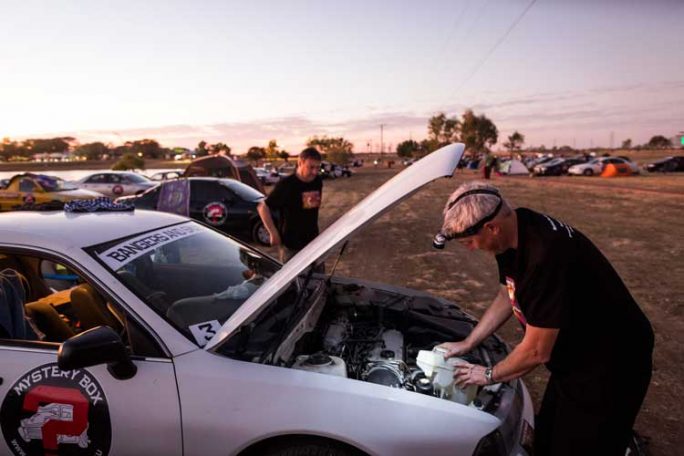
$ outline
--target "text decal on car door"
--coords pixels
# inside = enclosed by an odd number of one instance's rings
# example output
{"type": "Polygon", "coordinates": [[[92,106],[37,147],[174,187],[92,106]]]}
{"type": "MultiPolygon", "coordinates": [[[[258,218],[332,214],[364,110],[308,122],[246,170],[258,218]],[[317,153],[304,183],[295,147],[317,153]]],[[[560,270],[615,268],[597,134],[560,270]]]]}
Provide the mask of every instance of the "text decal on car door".
{"type": "Polygon", "coordinates": [[[103,456],[108,454],[111,442],[111,425],[107,401],[103,390],[92,374],[83,369],[64,371],[59,369],[56,363],[51,363],[36,368],[21,377],[10,387],[0,410],[0,419],[3,436],[14,455],[45,455],[49,454],[88,455],[103,456]]]}

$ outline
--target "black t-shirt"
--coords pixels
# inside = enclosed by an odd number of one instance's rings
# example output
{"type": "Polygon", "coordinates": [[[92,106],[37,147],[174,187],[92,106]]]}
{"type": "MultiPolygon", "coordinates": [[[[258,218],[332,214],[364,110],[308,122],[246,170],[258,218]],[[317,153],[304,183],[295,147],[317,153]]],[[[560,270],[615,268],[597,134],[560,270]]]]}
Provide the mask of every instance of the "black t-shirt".
{"type": "Polygon", "coordinates": [[[318,235],[318,216],[322,192],[322,180],[318,175],[312,182],[303,182],[294,174],[293,174],[279,181],[265,202],[272,211],[279,211],[279,229],[283,245],[292,250],[300,250],[318,235]]]}
{"type": "Polygon", "coordinates": [[[547,367],[553,373],[561,376],[582,375],[599,372],[605,373],[618,367],[623,370],[630,365],[649,363],[653,345],[653,333],[649,322],[610,263],[588,238],[574,228],[548,216],[520,207],[516,211],[518,223],[518,249],[510,249],[496,257],[499,268],[500,282],[507,287],[514,313],[521,323],[543,328],[559,328],[559,333],[547,367]]]}

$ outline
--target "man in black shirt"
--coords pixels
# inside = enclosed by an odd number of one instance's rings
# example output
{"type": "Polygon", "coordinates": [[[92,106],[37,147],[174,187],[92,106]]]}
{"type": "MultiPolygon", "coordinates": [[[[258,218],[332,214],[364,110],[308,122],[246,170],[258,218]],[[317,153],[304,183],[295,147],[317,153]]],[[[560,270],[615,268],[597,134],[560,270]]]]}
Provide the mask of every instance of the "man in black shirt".
{"type": "Polygon", "coordinates": [[[280,261],[286,262],[318,235],[318,217],[322,191],[322,181],[319,175],[321,164],[321,154],[314,148],[310,147],[305,149],[300,153],[295,173],[279,181],[271,193],[258,207],[259,214],[271,237],[271,246],[280,246],[280,261]],[[279,211],[279,223],[280,227],[276,227],[271,212],[275,210],[279,211]]]}
{"type": "Polygon", "coordinates": [[[632,427],[650,382],[652,364],[653,334],[650,324],[609,262],[586,236],[574,228],[551,217],[523,208],[512,210],[495,187],[482,183],[472,182],[461,186],[450,196],[444,210],[444,221],[440,237],[453,239],[470,249],[480,249],[494,254],[498,263],[500,286],[498,294],[478,324],[465,340],[443,344],[448,357],[467,353],[500,327],[511,315],[515,315],[525,330],[523,339],[506,358],[494,366],[458,365],[454,379],[461,386],[506,382],[524,375],[543,362],[551,373],[537,419],[535,435],[535,455],[591,454],[610,455],[625,454],[632,427]]]}

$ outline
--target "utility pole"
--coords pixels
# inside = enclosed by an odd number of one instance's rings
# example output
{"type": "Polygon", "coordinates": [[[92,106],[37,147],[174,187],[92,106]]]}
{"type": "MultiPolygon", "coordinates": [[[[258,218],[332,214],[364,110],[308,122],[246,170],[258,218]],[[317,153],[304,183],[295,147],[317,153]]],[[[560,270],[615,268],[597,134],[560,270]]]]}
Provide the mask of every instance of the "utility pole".
{"type": "Polygon", "coordinates": [[[610,133],[610,149],[613,149],[614,147],[614,133],[612,130],[610,133]]]}
{"type": "Polygon", "coordinates": [[[384,153],[384,125],[386,124],[380,124],[381,141],[380,146],[381,149],[380,152],[382,156],[384,153]]]}

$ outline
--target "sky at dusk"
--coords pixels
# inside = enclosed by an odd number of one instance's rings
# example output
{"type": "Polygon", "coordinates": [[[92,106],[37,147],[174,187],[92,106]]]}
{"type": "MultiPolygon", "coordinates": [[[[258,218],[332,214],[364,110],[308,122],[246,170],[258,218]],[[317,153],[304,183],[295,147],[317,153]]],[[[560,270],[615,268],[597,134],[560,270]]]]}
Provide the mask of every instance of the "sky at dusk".
{"type": "Polygon", "coordinates": [[[684,0],[487,0],[203,1],[99,1],[0,1],[0,136],[16,139],[70,135],[84,142],[101,141],[117,145],[127,140],[154,138],[164,145],[193,147],[200,141],[228,143],[237,154],[275,139],[286,150],[297,153],[311,135],[343,136],[355,143],[355,151],[378,150],[383,126],[385,149],[403,140],[426,138],[428,118],[439,112],[460,116],[467,107],[492,119],[499,129],[498,148],[515,129],[526,135],[526,146],[618,146],[628,137],[637,145],[660,133],[670,138],[684,129],[684,0]]]}

